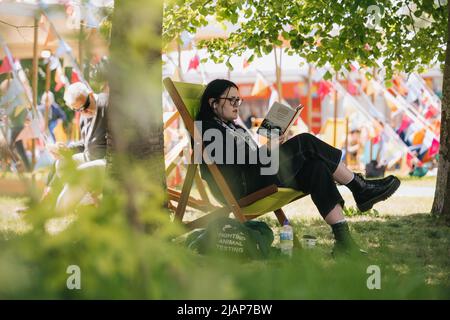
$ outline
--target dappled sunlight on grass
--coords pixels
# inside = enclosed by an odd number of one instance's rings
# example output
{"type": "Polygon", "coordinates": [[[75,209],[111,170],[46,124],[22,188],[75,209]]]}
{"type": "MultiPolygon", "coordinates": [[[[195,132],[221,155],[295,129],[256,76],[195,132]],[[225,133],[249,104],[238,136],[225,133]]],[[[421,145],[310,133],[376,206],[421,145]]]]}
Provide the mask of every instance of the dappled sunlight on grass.
{"type": "Polygon", "coordinates": [[[3,237],[7,238],[11,235],[18,234],[22,234],[28,231],[31,226],[26,223],[23,218],[23,214],[16,209],[23,208],[26,201],[26,198],[20,198],[0,197],[0,233],[3,237]]]}
{"type": "Polygon", "coordinates": [[[76,216],[72,214],[64,217],[58,217],[49,219],[45,224],[45,230],[51,235],[55,235],[59,233],[64,231],[72,223],[76,220],[76,216]]]}
{"type": "MultiPolygon", "coordinates": [[[[291,260],[277,257],[262,261],[240,262],[228,259],[204,256],[188,251],[183,245],[183,231],[178,224],[170,222],[168,212],[156,208],[157,198],[137,194],[137,202],[143,221],[149,224],[150,233],[138,233],[127,223],[125,196],[116,192],[115,182],[109,182],[102,203],[98,208],[91,206],[80,207],[75,214],[57,215],[50,209],[54,198],[35,205],[28,212],[12,214],[10,210],[25,203],[25,199],[1,198],[0,241],[3,249],[0,253],[0,297],[17,298],[132,298],[169,299],[369,299],[450,298],[450,228],[444,226],[427,214],[390,214],[382,211],[379,216],[355,216],[348,219],[355,241],[370,254],[355,260],[333,260],[331,253],[334,242],[330,228],[317,213],[296,215],[292,221],[295,233],[300,240],[305,234],[318,237],[315,247],[296,250],[291,260]],[[65,287],[67,265],[78,264],[83,272],[83,285],[89,288],[78,292],[68,292],[65,287]],[[366,282],[368,277],[367,268],[371,265],[379,266],[382,274],[382,290],[368,290],[366,282]]],[[[278,245],[279,227],[274,215],[267,214],[259,219],[270,225],[275,235],[274,246],[278,245]]],[[[146,181],[145,172],[135,171],[137,184],[146,181]]],[[[306,200],[302,199],[298,204],[298,211],[304,212],[306,200]]],[[[154,194],[154,188],[149,184],[147,194],[154,194]]]]}

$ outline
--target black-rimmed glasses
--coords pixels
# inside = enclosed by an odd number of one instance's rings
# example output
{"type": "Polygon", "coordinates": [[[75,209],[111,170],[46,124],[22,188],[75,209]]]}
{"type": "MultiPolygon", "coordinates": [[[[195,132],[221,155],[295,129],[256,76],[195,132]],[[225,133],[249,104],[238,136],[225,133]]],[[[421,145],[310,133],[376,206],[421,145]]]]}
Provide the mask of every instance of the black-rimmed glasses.
{"type": "Polygon", "coordinates": [[[236,98],[234,97],[230,98],[226,97],[226,98],[221,97],[217,99],[224,99],[229,101],[231,105],[235,107],[239,107],[242,104],[243,100],[242,98],[236,98]]]}

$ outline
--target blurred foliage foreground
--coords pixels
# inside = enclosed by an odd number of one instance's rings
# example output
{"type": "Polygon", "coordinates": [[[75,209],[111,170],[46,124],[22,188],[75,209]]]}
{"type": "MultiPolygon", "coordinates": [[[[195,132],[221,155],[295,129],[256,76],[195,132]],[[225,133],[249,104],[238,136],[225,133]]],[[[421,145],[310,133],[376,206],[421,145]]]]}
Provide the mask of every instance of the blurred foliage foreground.
{"type": "MultiPolygon", "coordinates": [[[[449,228],[442,226],[427,214],[398,217],[372,217],[364,221],[352,221],[351,225],[357,241],[369,251],[369,257],[361,260],[332,260],[330,253],[333,241],[328,226],[321,220],[296,221],[293,226],[298,235],[315,234],[319,240],[314,248],[297,250],[291,260],[279,258],[263,261],[240,262],[222,258],[201,256],[188,250],[174,238],[184,233],[182,227],[170,221],[170,214],[162,208],[163,197],[151,183],[146,171],[141,168],[134,168],[131,176],[140,178],[133,183],[145,186],[144,193],[134,195],[142,223],[151,227],[140,230],[132,226],[126,215],[129,197],[112,177],[106,177],[103,198],[99,207],[83,206],[69,214],[59,214],[53,209],[57,194],[42,202],[30,203],[30,209],[23,213],[10,216],[10,221],[0,215],[0,299],[24,298],[29,299],[94,299],[332,299],[403,299],[418,298],[433,299],[450,297],[449,228]],[[369,290],[367,284],[371,275],[367,268],[372,265],[379,266],[381,273],[380,289],[369,290]],[[79,267],[81,289],[68,290],[67,283],[73,265],[79,267]]],[[[95,184],[99,177],[83,175],[69,167],[69,179],[73,185],[95,184]]],[[[277,232],[276,222],[267,216],[263,218],[277,232]]]]}

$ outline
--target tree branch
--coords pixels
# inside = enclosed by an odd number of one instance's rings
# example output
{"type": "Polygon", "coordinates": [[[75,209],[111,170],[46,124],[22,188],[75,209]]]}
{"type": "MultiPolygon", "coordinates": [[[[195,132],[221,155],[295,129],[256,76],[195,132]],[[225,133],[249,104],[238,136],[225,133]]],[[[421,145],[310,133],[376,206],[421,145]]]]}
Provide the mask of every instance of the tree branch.
{"type": "Polygon", "coordinates": [[[412,20],[412,25],[414,33],[417,34],[414,23],[414,20],[412,16],[412,12],[409,6],[409,4],[407,1],[406,5],[409,11],[409,15],[412,20]]]}

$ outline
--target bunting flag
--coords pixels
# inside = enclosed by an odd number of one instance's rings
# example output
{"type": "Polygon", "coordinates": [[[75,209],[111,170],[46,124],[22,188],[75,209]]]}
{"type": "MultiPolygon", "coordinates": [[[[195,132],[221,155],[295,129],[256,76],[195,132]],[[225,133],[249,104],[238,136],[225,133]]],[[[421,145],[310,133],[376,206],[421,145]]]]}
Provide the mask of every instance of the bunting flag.
{"type": "Polygon", "coordinates": [[[424,137],[421,142],[422,146],[419,152],[419,154],[421,154],[425,152],[426,150],[430,149],[434,140],[435,140],[434,135],[430,130],[426,130],[426,133],[424,133],[424,137]]]}
{"type": "Polygon", "coordinates": [[[56,70],[54,79],[56,84],[54,90],[57,92],[63,87],[67,84],[69,83],[67,78],[64,73],[61,67],[58,67],[56,70]]]}
{"type": "Polygon", "coordinates": [[[410,145],[414,143],[413,142],[414,137],[418,130],[422,129],[421,128],[418,124],[414,123],[410,123],[412,124],[407,128],[405,135],[406,140],[410,145]]]}
{"type": "Polygon", "coordinates": [[[183,48],[187,48],[194,38],[194,36],[188,32],[187,31],[183,31],[180,35],[180,38],[182,42],[182,46],[183,48]]]}
{"type": "Polygon", "coordinates": [[[65,55],[63,58],[63,68],[74,68],[77,66],[74,63],[74,61],[70,55],[65,55]]]}
{"type": "Polygon", "coordinates": [[[342,102],[342,106],[346,117],[352,117],[353,114],[357,114],[358,112],[357,106],[353,103],[353,101],[349,96],[348,94],[345,94],[343,99],[342,102]]]}
{"type": "Polygon", "coordinates": [[[0,101],[0,106],[4,106],[8,105],[12,103],[12,101],[16,100],[21,92],[23,92],[22,88],[20,86],[15,78],[13,78],[9,81],[7,91],[1,96],[0,101]]]}
{"type": "Polygon", "coordinates": [[[259,94],[264,90],[269,87],[269,83],[267,83],[267,82],[260,73],[257,73],[257,76],[256,81],[252,89],[251,95],[254,96],[258,95],[259,94]]]}
{"type": "Polygon", "coordinates": [[[15,59],[14,61],[14,65],[13,69],[17,71],[18,84],[22,86],[23,90],[21,91],[24,92],[26,96],[26,101],[28,104],[30,109],[32,105],[32,96],[33,96],[32,92],[32,88],[29,81],[27,77],[27,75],[22,67],[19,59],[15,59]]]}
{"type": "Polygon", "coordinates": [[[317,91],[317,95],[318,94],[320,99],[322,99],[326,96],[331,92],[331,86],[329,82],[327,81],[323,80],[319,82],[319,87],[317,91]]]}
{"type": "Polygon", "coordinates": [[[413,164],[413,156],[409,153],[407,153],[406,156],[406,163],[409,168],[412,168],[413,164]]]}
{"type": "Polygon", "coordinates": [[[17,137],[15,141],[34,139],[39,138],[40,134],[38,127],[36,129],[36,124],[39,125],[38,121],[37,119],[33,119],[30,123],[26,123],[24,127],[17,137]]]}
{"type": "Polygon", "coordinates": [[[48,29],[47,36],[45,41],[44,46],[48,46],[48,45],[56,40],[57,40],[57,36],[54,33],[52,28],[50,26],[48,29]]]}
{"type": "Polygon", "coordinates": [[[59,45],[55,53],[55,56],[59,58],[62,57],[67,54],[70,54],[72,50],[70,46],[63,40],[60,40],[59,45]]]}
{"type": "Polygon", "coordinates": [[[313,69],[314,71],[312,75],[312,82],[320,82],[325,74],[327,70],[326,68],[321,68],[319,69],[313,69]]]}
{"type": "Polygon", "coordinates": [[[2,104],[2,106],[6,106],[7,107],[6,112],[8,115],[12,115],[14,111],[19,110],[17,109],[23,110],[24,106],[21,108],[17,108],[22,105],[22,102],[20,97],[18,96],[16,96],[6,104],[2,104]]]}
{"type": "Polygon", "coordinates": [[[42,31],[47,33],[46,39],[44,45],[45,46],[47,46],[54,41],[57,40],[57,37],[54,32],[52,27],[51,27],[50,23],[45,15],[41,15],[39,26],[42,30],[42,31]]]}
{"type": "Polygon", "coordinates": [[[397,111],[398,109],[398,107],[390,100],[385,98],[385,101],[387,105],[391,111],[393,113],[397,111]]]}
{"type": "Polygon", "coordinates": [[[45,15],[40,15],[39,26],[43,31],[47,31],[46,26],[47,20],[45,15]]]}
{"type": "Polygon", "coordinates": [[[7,73],[12,71],[12,67],[10,63],[8,58],[5,56],[0,67],[0,74],[2,74],[7,73]]]}
{"type": "Polygon", "coordinates": [[[368,81],[365,88],[366,94],[366,95],[370,96],[376,93],[376,92],[373,86],[371,81],[368,81]]]}
{"type": "Polygon", "coordinates": [[[72,72],[71,76],[71,80],[70,82],[72,83],[81,82],[77,72],[73,69],[72,72]]]}
{"type": "Polygon", "coordinates": [[[58,58],[54,56],[50,56],[49,60],[50,66],[50,70],[52,71],[56,69],[61,66],[60,62],[58,58]]]}
{"type": "Polygon", "coordinates": [[[181,166],[177,165],[174,171],[175,171],[174,175],[170,178],[168,183],[169,185],[169,187],[175,187],[180,185],[183,181],[183,179],[181,173],[180,167],[181,166]]]}
{"type": "Polygon", "coordinates": [[[433,118],[435,116],[439,113],[439,109],[438,111],[434,106],[430,105],[429,105],[427,109],[425,111],[425,115],[423,116],[427,119],[433,118]]]}
{"type": "Polygon", "coordinates": [[[406,100],[410,103],[415,102],[413,101],[419,100],[422,94],[421,93],[414,85],[409,82],[406,84],[408,89],[406,90],[408,91],[407,93],[406,100]]]}
{"type": "Polygon", "coordinates": [[[397,92],[402,96],[407,96],[408,94],[408,89],[403,83],[402,77],[398,76],[393,78],[393,83],[397,92]]]}
{"type": "MultiPolygon", "coordinates": [[[[423,128],[413,133],[412,140],[412,145],[420,145],[424,143],[425,136],[428,131],[424,128],[423,128]]],[[[431,141],[433,140],[430,140],[430,144],[431,146],[431,141]]],[[[422,153],[421,151],[420,153],[422,153]]]]}
{"type": "Polygon", "coordinates": [[[269,111],[274,102],[277,102],[279,99],[279,95],[277,90],[273,89],[272,88],[271,93],[268,106],[268,109],[269,111]]]}
{"type": "Polygon", "coordinates": [[[381,141],[381,136],[382,135],[378,134],[374,136],[371,140],[372,145],[376,145],[380,143],[381,141]]]}
{"type": "Polygon", "coordinates": [[[197,70],[200,63],[200,60],[198,54],[195,54],[193,58],[189,61],[189,65],[187,71],[187,72],[191,70],[191,69],[196,70],[197,70]]]}
{"type": "Polygon", "coordinates": [[[439,153],[439,149],[440,145],[439,141],[435,138],[433,138],[431,145],[429,149],[429,156],[432,157],[433,157],[439,153]]]}
{"type": "Polygon", "coordinates": [[[352,82],[353,81],[348,80],[347,85],[347,90],[351,95],[355,96],[359,94],[357,86],[352,82]]]}
{"type": "Polygon", "coordinates": [[[244,70],[250,66],[250,64],[247,58],[244,58],[243,63],[243,68],[244,70]]]}

